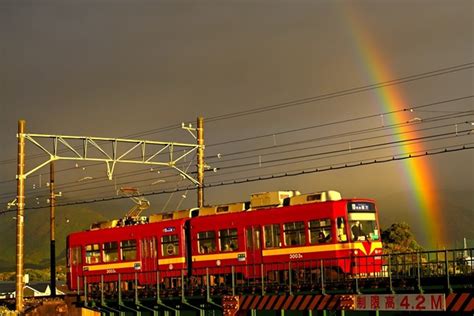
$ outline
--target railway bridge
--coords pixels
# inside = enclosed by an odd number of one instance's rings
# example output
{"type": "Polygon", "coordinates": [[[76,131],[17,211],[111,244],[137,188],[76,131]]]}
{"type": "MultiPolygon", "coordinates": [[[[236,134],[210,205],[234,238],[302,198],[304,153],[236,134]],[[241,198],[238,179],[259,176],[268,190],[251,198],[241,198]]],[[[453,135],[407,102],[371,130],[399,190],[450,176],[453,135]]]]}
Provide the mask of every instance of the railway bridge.
{"type": "Polygon", "coordinates": [[[144,277],[139,271],[129,275],[122,274],[115,277],[116,281],[111,282],[107,281],[110,275],[100,275],[100,281],[83,280],[83,287],[75,294],[79,305],[105,315],[380,315],[429,315],[449,314],[472,315],[474,311],[474,248],[386,255],[382,255],[383,267],[380,273],[348,275],[327,267],[331,266],[329,260],[320,260],[321,269],[308,269],[304,266],[314,267],[314,263],[304,262],[288,263],[276,273],[274,265],[245,266],[249,269],[260,269],[261,278],[249,280],[239,275],[234,267],[229,271],[219,267],[207,268],[205,273],[194,273],[200,277],[194,277],[192,271],[181,271],[181,277],[166,277],[166,271],[157,271],[146,277],[157,282],[140,285],[139,280],[144,277]]]}
{"type": "Polygon", "coordinates": [[[316,263],[303,261],[260,265],[241,265],[230,269],[222,267],[208,268],[203,271],[159,271],[145,273],[138,271],[128,274],[114,274],[110,272],[96,277],[80,280],[81,288],[62,297],[26,300],[25,315],[48,315],[52,312],[56,315],[149,315],[179,316],[184,315],[325,315],[361,315],[474,315],[474,248],[385,255],[382,255],[383,266],[380,272],[368,274],[344,274],[332,268],[331,259],[319,260],[320,269],[314,269],[316,263]],[[260,270],[260,278],[247,279],[237,272],[240,268],[260,270]]]}

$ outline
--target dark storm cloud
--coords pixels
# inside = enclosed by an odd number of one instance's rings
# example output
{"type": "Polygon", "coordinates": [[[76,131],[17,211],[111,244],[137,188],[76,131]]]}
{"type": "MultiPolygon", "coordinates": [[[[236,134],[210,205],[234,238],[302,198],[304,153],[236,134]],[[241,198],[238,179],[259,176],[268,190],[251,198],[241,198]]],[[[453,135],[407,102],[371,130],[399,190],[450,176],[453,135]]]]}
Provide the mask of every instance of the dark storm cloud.
{"type": "MultiPolygon", "coordinates": [[[[195,119],[198,114],[207,117],[318,95],[373,83],[367,76],[367,67],[357,54],[355,29],[343,12],[349,7],[357,12],[395,78],[473,61],[472,1],[361,1],[355,2],[297,1],[1,1],[0,6],[0,130],[2,135],[0,161],[16,157],[16,120],[26,118],[28,132],[117,137],[195,119]]],[[[393,201],[409,189],[400,175],[400,164],[395,164],[340,171],[306,178],[294,178],[230,188],[217,188],[207,194],[211,204],[245,199],[250,192],[290,187],[306,192],[328,188],[339,189],[346,196],[361,195],[380,199],[390,221],[395,220],[399,208],[393,201]]],[[[206,141],[210,143],[263,134],[380,112],[381,108],[373,92],[335,99],[206,125],[206,141]]],[[[462,153],[428,159],[439,182],[440,193],[447,199],[453,191],[460,194],[458,209],[473,209],[472,188],[474,177],[472,152],[462,153]]],[[[472,71],[466,71],[399,86],[407,102],[421,104],[472,94],[472,71]]],[[[0,168],[1,179],[14,179],[15,164],[2,164],[0,168]]],[[[339,132],[337,126],[296,136],[300,139],[339,132]]],[[[471,101],[449,105],[443,110],[473,110],[471,101]]],[[[248,144],[236,144],[227,151],[243,150],[248,144]]],[[[165,136],[174,139],[186,139],[181,132],[165,136]]],[[[297,141],[289,136],[280,136],[276,142],[297,141]]],[[[257,145],[272,144],[274,139],[262,139],[257,145]]],[[[2,185],[1,191],[12,191],[12,186],[2,185]]],[[[164,136],[154,134],[146,137],[157,139],[164,136]]]]}

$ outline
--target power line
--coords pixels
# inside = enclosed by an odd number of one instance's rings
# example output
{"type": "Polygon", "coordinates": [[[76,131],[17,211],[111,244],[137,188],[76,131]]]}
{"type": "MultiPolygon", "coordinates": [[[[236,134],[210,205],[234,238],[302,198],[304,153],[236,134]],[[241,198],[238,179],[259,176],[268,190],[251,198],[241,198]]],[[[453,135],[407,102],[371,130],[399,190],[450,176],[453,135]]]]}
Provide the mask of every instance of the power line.
{"type": "MultiPolygon", "coordinates": [[[[236,173],[241,174],[245,172],[285,166],[290,164],[293,165],[292,163],[285,162],[281,163],[277,163],[271,164],[266,163],[261,166],[244,169],[228,172],[222,172],[217,174],[211,173],[207,178],[211,178],[225,176],[236,173]]],[[[350,152],[335,154],[328,156],[315,158],[311,156],[309,159],[301,160],[297,163],[303,163],[312,162],[318,160],[340,157],[349,156],[353,154],[358,154],[372,152],[380,150],[380,149],[369,149],[356,152],[350,152]]],[[[393,145],[385,146],[381,149],[383,149],[395,148],[399,146],[393,145]]],[[[100,195],[107,192],[101,191],[103,192],[97,192],[91,196],[96,197],[94,196],[100,195]]],[[[459,136],[449,136],[440,139],[446,139],[458,137],[459,136]]],[[[149,184],[147,185],[139,185],[140,188],[153,186],[149,184]]],[[[439,150],[445,148],[444,147],[440,148],[432,148],[428,150],[439,150]]],[[[426,143],[427,141],[410,143],[413,144],[426,143]]],[[[126,182],[121,184],[137,183],[132,181],[130,182],[126,182]]],[[[179,184],[180,181],[176,182],[167,182],[170,183],[175,183],[179,184]]],[[[149,179],[145,179],[140,182],[151,180],[149,179]]],[[[473,145],[469,143],[463,145],[473,145]]],[[[371,159],[377,159],[376,157],[371,159]]],[[[171,189],[170,187],[165,189],[171,189]]],[[[44,197],[48,197],[45,194],[44,197]]],[[[85,188],[81,190],[86,190],[85,188]]],[[[434,140],[429,140],[430,141],[434,140]]]]}
{"type": "MultiPolygon", "coordinates": [[[[335,158],[348,156],[354,154],[359,154],[372,152],[377,151],[384,149],[396,148],[400,146],[394,145],[384,146],[384,147],[380,149],[370,149],[358,151],[357,153],[352,152],[340,153],[322,157],[311,157],[308,159],[301,160],[298,162],[299,164],[317,161],[318,160],[322,160],[331,158],[335,158]]],[[[281,163],[271,164],[266,163],[261,166],[244,169],[237,170],[228,172],[221,172],[221,173],[208,176],[209,178],[226,175],[234,174],[236,173],[241,174],[247,172],[265,169],[278,167],[285,166],[290,164],[293,165],[292,163],[285,162],[281,163]]],[[[424,141],[414,142],[410,144],[415,144],[426,143],[430,141],[436,141],[434,140],[430,140],[424,141]]],[[[458,136],[448,136],[436,140],[450,139],[458,136]]],[[[442,148],[432,148],[428,150],[438,150],[442,148]]],[[[469,143],[463,145],[474,145],[469,143]]]]}
{"type": "MultiPolygon", "coordinates": [[[[273,167],[275,163],[286,161],[299,160],[307,158],[321,157],[328,158],[327,155],[332,155],[339,154],[350,155],[359,153],[363,151],[366,152],[368,148],[372,151],[383,149],[389,146],[396,145],[398,146],[407,143],[413,144],[414,143],[424,142],[430,140],[439,140],[446,139],[449,137],[458,137],[464,135],[470,135],[471,129],[458,131],[453,132],[437,134],[414,138],[367,145],[349,148],[351,149],[346,148],[335,150],[302,155],[276,159],[265,161],[264,164],[269,167],[273,167]]],[[[108,187],[108,185],[103,185],[90,188],[83,188],[69,191],[65,191],[63,186],[57,187],[64,192],[71,193],[75,193],[81,191],[89,191],[108,187]]],[[[231,166],[221,167],[217,169],[219,170],[237,169],[245,167],[257,165],[257,162],[247,163],[238,165],[234,164],[231,166]]],[[[134,181],[122,182],[121,185],[126,185],[137,182],[135,179],[134,181]]],[[[148,181],[152,179],[145,179],[137,181],[139,182],[148,181]]],[[[31,197],[36,199],[39,195],[31,197]]],[[[246,157],[241,159],[248,159],[246,157]]],[[[392,135],[386,135],[387,137],[392,135]]]]}
{"type": "MultiPolygon", "coordinates": [[[[422,79],[424,75],[435,76],[451,72],[459,71],[472,68],[474,63],[468,63],[466,64],[435,70],[430,72],[396,79],[372,85],[370,85],[373,89],[387,85],[395,84],[400,80],[416,79],[417,80],[422,79]]],[[[243,139],[233,140],[226,142],[207,145],[207,147],[228,144],[240,141],[244,141],[263,137],[267,137],[271,135],[279,135],[292,132],[296,132],[314,128],[337,124],[348,123],[354,120],[378,116],[382,114],[378,114],[365,117],[355,118],[344,121],[334,122],[324,124],[317,126],[313,126],[263,135],[243,139]]],[[[404,109],[384,113],[381,115],[389,115],[398,112],[412,110],[410,111],[427,112],[435,112],[437,111],[419,110],[425,107],[442,104],[449,102],[453,102],[473,97],[472,95],[453,99],[440,101],[436,102],[404,109]]],[[[276,106],[278,107],[282,105],[289,106],[291,101],[271,106],[268,106],[256,109],[259,113],[270,107],[276,106]]],[[[175,129],[179,128],[173,125],[172,125],[158,129],[154,129],[154,131],[162,130],[162,131],[175,129]]],[[[353,92],[362,87],[339,91],[342,92],[353,92]]],[[[302,99],[294,100],[294,102],[307,101],[309,102],[311,98],[302,99]]],[[[211,117],[210,120],[227,119],[220,116],[218,117],[211,117]]],[[[335,97],[334,93],[319,96],[315,98],[328,96],[335,97]]],[[[242,116],[244,112],[237,112],[228,114],[231,115],[238,114],[238,116],[242,116]]],[[[74,169],[76,168],[67,168],[69,169],[58,170],[58,172],[74,169]]],[[[230,153],[225,155],[240,154],[244,152],[238,152],[236,153],[230,153]]],[[[14,180],[7,180],[5,181],[1,181],[0,184],[9,182],[14,180]]],[[[441,111],[444,112],[455,113],[459,111],[441,111]]],[[[256,150],[264,150],[264,148],[257,148],[256,150]]],[[[131,134],[127,136],[137,135],[141,135],[139,134],[131,134]]],[[[248,115],[252,114],[245,111],[248,115]]],[[[246,159],[247,157],[239,159],[246,159]]],[[[276,146],[272,146],[273,149],[276,146]]]]}
{"type": "MultiPolygon", "coordinates": [[[[295,129],[269,134],[260,135],[247,138],[243,138],[219,143],[210,144],[205,146],[208,148],[216,146],[251,140],[268,137],[275,135],[279,135],[296,132],[317,128],[326,127],[339,124],[350,123],[355,121],[377,117],[384,114],[384,116],[404,111],[411,110],[418,111],[419,109],[447,103],[454,102],[467,99],[474,97],[473,95],[466,96],[455,98],[439,101],[434,102],[412,107],[399,110],[381,113],[349,119],[311,126],[295,129]]],[[[56,173],[77,169],[73,167],[62,169],[56,171],[56,173]]],[[[87,167],[101,165],[101,163],[93,163],[84,166],[87,167]]],[[[8,180],[0,181],[0,184],[16,181],[13,179],[8,180]]],[[[40,156],[44,156],[44,154],[40,154],[40,156]]],[[[2,163],[0,160],[0,166],[2,163]]]]}
{"type": "MultiPolygon", "coordinates": [[[[349,95],[385,87],[419,80],[438,76],[469,69],[474,68],[474,62],[468,63],[442,68],[427,72],[421,73],[377,83],[357,87],[306,98],[298,99],[281,103],[265,106],[243,111],[230,113],[206,118],[206,122],[211,122],[244,116],[295,106],[349,95]]],[[[143,136],[165,131],[173,130],[178,128],[179,124],[175,124],[156,129],[152,129],[137,133],[126,135],[123,138],[132,137],[143,136]]],[[[13,163],[17,162],[15,158],[0,161],[0,165],[13,163]]],[[[36,158],[40,156],[31,156],[28,159],[36,158]]]]}
{"type": "Polygon", "coordinates": [[[455,147],[438,149],[431,151],[418,151],[410,153],[388,156],[373,158],[360,161],[339,163],[316,168],[285,172],[275,174],[261,175],[250,178],[244,178],[226,181],[218,182],[208,185],[211,187],[227,183],[239,183],[252,182],[260,180],[265,180],[289,176],[293,176],[328,171],[343,169],[368,165],[379,163],[389,162],[427,156],[452,152],[474,149],[474,144],[466,144],[455,147]],[[259,180],[252,180],[257,179],[259,180]]]}
{"type": "MultiPolygon", "coordinates": [[[[471,129],[465,130],[445,133],[432,135],[394,141],[383,143],[379,143],[361,146],[353,147],[349,150],[355,151],[363,149],[374,148],[386,145],[399,144],[409,143],[415,141],[431,139],[451,135],[456,135],[464,133],[470,133],[471,129]]],[[[310,154],[304,155],[296,156],[285,158],[271,160],[265,162],[268,163],[283,161],[294,160],[311,157],[324,155],[329,154],[333,154],[340,153],[348,151],[347,147],[343,149],[334,150],[321,153],[310,154]]],[[[249,163],[224,167],[219,168],[219,170],[228,169],[232,169],[256,164],[255,163],[249,163]]]]}
{"type": "MultiPolygon", "coordinates": [[[[355,143],[372,140],[379,138],[383,138],[405,134],[420,132],[452,126],[455,123],[431,127],[402,132],[363,138],[353,139],[349,141],[338,142],[315,146],[294,149],[290,151],[281,151],[249,156],[241,157],[214,162],[214,164],[221,163],[228,163],[234,161],[243,160],[252,158],[298,151],[333,146],[350,143],[355,143]]],[[[386,126],[379,130],[365,129],[360,130],[347,133],[338,134],[296,142],[281,144],[276,146],[266,147],[262,147],[238,152],[228,153],[225,154],[226,157],[244,153],[270,149],[275,149],[302,144],[310,142],[315,142],[337,138],[363,134],[369,132],[378,131],[384,129],[390,129],[398,125],[402,125],[407,123],[402,123],[400,124],[394,124],[391,126],[386,126]]],[[[149,173],[149,171],[143,171],[139,172],[133,171],[129,171],[117,175],[117,177],[133,177],[149,173]]],[[[74,181],[72,182],[64,183],[58,187],[64,192],[65,188],[70,188],[78,186],[83,186],[84,184],[74,181]]],[[[446,114],[423,121],[424,123],[446,119],[446,114]]],[[[107,185],[98,187],[73,190],[72,192],[91,190],[108,186],[107,185]]],[[[103,182],[103,179],[89,181],[87,184],[91,184],[103,182]]],[[[11,192],[0,194],[4,196],[13,196],[16,192],[11,192]]],[[[37,192],[41,191],[35,188],[34,191],[28,191],[28,193],[37,192]]],[[[163,177],[161,177],[162,179],[174,177],[174,175],[163,177]]],[[[130,181],[125,184],[133,183],[135,181],[130,181]]],[[[450,113],[448,118],[453,118],[450,113]]],[[[459,125],[466,122],[458,122],[459,125]]],[[[144,180],[136,180],[140,182],[144,180]]],[[[461,115],[460,113],[456,117],[461,115]]]]}
{"type": "MultiPolygon", "coordinates": [[[[340,134],[332,135],[295,142],[287,143],[271,146],[262,147],[254,149],[251,149],[228,153],[225,154],[226,157],[230,156],[239,155],[251,152],[273,149],[315,142],[320,142],[320,141],[346,137],[357,135],[366,134],[362,131],[368,131],[363,129],[361,132],[344,133],[340,134]]],[[[347,144],[348,142],[353,143],[387,137],[420,132],[436,129],[453,126],[455,124],[446,124],[432,127],[401,132],[389,134],[356,139],[352,139],[348,141],[344,141],[335,143],[331,143],[323,145],[319,145],[319,147],[325,147],[339,145],[343,144],[347,144]]],[[[245,159],[241,157],[236,158],[223,160],[216,160],[213,164],[245,159]]],[[[260,156],[265,156],[275,154],[272,152],[270,153],[260,154],[251,156],[247,156],[244,158],[254,158],[260,156]]],[[[302,149],[294,149],[290,151],[302,150],[314,148],[317,146],[312,146],[310,147],[306,147],[302,149]]],[[[369,130],[368,133],[386,130],[384,129],[373,130],[369,130]]],[[[457,124],[469,124],[469,122],[458,122],[457,124]]],[[[393,126],[386,129],[391,129],[399,124],[394,124],[393,126]]],[[[277,153],[284,153],[289,151],[280,151],[277,153]]],[[[474,115],[474,112],[469,113],[474,115]]],[[[211,158],[216,159],[215,156],[211,158]]]]}
{"type": "MultiPolygon", "coordinates": [[[[359,142],[373,140],[379,138],[384,138],[402,135],[403,134],[414,133],[437,129],[465,123],[470,123],[468,122],[458,122],[444,125],[402,132],[357,139],[351,139],[348,143],[348,141],[332,143],[316,146],[295,149],[288,151],[281,151],[257,155],[233,158],[222,161],[218,161],[218,163],[228,163],[233,161],[244,160],[257,157],[261,157],[271,155],[276,155],[286,153],[325,147],[329,147],[339,145],[358,143],[359,142]]],[[[273,149],[309,142],[319,141],[337,137],[341,135],[347,136],[347,133],[343,133],[320,138],[316,138],[300,142],[284,144],[269,147],[273,149]]],[[[80,189],[68,191],[69,193],[83,191],[89,191],[102,188],[109,187],[109,184],[92,187],[88,187],[80,189]]],[[[58,188],[65,192],[66,188],[70,188],[83,185],[75,181],[60,185],[58,188]]],[[[150,171],[142,172],[131,171],[120,174],[120,178],[136,176],[148,173],[150,171]],[[130,174],[127,176],[123,176],[126,174],[130,174]]],[[[133,183],[154,180],[152,179],[148,178],[120,183],[123,185],[133,183]]],[[[322,156],[339,152],[347,152],[348,148],[336,151],[317,153],[322,156]]],[[[433,120],[441,120],[447,116],[443,115],[430,119],[433,120]]],[[[16,192],[2,193],[3,196],[14,196],[16,192]]],[[[233,165],[232,168],[256,164],[254,162],[249,164],[239,165],[233,165]]],[[[426,136],[429,137],[439,138],[446,134],[439,134],[437,135],[426,136]]],[[[365,130],[360,130],[349,133],[353,135],[359,134],[365,130]]],[[[228,156],[248,152],[246,151],[241,152],[226,154],[226,158],[228,156]]],[[[387,146],[387,143],[373,145],[375,148],[383,146],[387,146]]],[[[363,148],[353,147],[352,146],[351,151],[359,151],[363,148]]],[[[91,184],[103,182],[105,180],[97,180],[93,182],[87,182],[91,184]]],[[[160,178],[162,179],[175,177],[175,174],[160,178]]],[[[413,144],[414,139],[402,140],[413,144]]],[[[266,161],[265,164],[272,163],[280,159],[275,159],[277,160],[266,161]]],[[[300,157],[291,157],[285,159],[303,159],[300,157]]],[[[264,149],[268,149],[268,147],[254,149],[253,151],[264,149]]],[[[230,167],[222,167],[218,170],[227,169],[230,167]]],[[[35,189],[35,192],[41,194],[40,190],[35,189]]],[[[31,193],[34,191],[30,191],[27,193],[31,193]]],[[[455,116],[463,114],[461,113],[455,116]]]]}
{"type": "MultiPolygon", "coordinates": [[[[358,148],[354,148],[350,151],[346,149],[336,151],[319,153],[296,157],[282,158],[264,162],[264,166],[255,168],[236,171],[237,172],[242,172],[261,169],[264,168],[273,168],[277,166],[287,165],[289,162],[277,164],[274,163],[296,159],[312,158],[301,161],[298,161],[298,163],[344,156],[347,156],[355,154],[365,153],[398,146],[402,141],[398,142],[392,142],[384,143],[379,145],[380,148],[373,148],[370,146],[365,146],[358,148]],[[313,158],[319,156],[325,156],[321,158],[313,158]],[[365,148],[365,150],[361,150],[360,148],[365,148]]],[[[455,133],[439,134],[433,139],[405,140],[411,144],[416,144],[436,140],[440,140],[452,138],[457,138],[464,135],[460,134],[467,131],[461,131],[457,136],[455,133]],[[441,137],[438,135],[446,135],[441,137]]],[[[240,165],[233,165],[229,167],[224,167],[217,169],[221,171],[224,170],[240,168],[247,166],[253,166],[259,163],[257,162],[252,162],[252,163],[240,165]]],[[[221,176],[229,173],[212,174],[208,177],[221,176]]],[[[134,183],[135,181],[125,182],[124,184],[134,183]]],[[[102,187],[97,187],[93,189],[99,189],[102,187]]],[[[147,181],[150,179],[144,179],[143,181],[147,181]]]]}
{"type": "MultiPolygon", "coordinates": [[[[378,159],[364,160],[352,163],[348,163],[333,165],[323,168],[314,168],[296,172],[289,172],[264,176],[260,176],[249,178],[218,182],[206,184],[205,187],[207,188],[255,182],[281,178],[310,174],[337,170],[385,163],[396,161],[411,159],[425,156],[429,156],[449,153],[474,149],[474,145],[464,145],[461,147],[453,147],[431,152],[427,151],[419,153],[407,153],[402,156],[388,156],[378,159]]],[[[65,203],[60,203],[56,204],[57,207],[64,206],[87,204],[110,201],[124,199],[129,197],[117,196],[119,197],[110,197],[98,199],[77,201],[65,203]]],[[[178,188],[170,190],[165,190],[140,194],[140,196],[147,196],[167,194],[189,190],[194,190],[194,187],[189,186],[184,188],[178,188]]],[[[24,210],[34,210],[46,208],[49,206],[40,206],[36,207],[28,207],[24,210]]],[[[0,215],[17,211],[13,209],[9,210],[0,211],[0,215]]]]}
{"type": "Polygon", "coordinates": [[[472,62],[435,70],[423,73],[412,75],[378,83],[357,87],[330,93],[322,94],[317,96],[290,101],[243,111],[206,118],[206,122],[211,122],[226,119],[238,117],[285,108],[292,107],[298,105],[315,102],[358,93],[385,87],[419,80],[468,69],[473,68],[474,63],[472,62]]]}
{"type": "Polygon", "coordinates": [[[423,105],[415,106],[397,110],[381,113],[364,116],[342,120],[311,126],[279,132],[268,134],[249,137],[218,143],[208,145],[207,147],[210,147],[227,144],[251,140],[268,137],[275,135],[279,135],[284,134],[302,131],[316,128],[327,127],[340,124],[351,123],[356,121],[378,117],[382,115],[386,116],[401,112],[405,112],[411,110],[416,111],[422,108],[453,102],[459,101],[467,99],[474,97],[473,95],[466,96],[428,103],[423,105]]]}

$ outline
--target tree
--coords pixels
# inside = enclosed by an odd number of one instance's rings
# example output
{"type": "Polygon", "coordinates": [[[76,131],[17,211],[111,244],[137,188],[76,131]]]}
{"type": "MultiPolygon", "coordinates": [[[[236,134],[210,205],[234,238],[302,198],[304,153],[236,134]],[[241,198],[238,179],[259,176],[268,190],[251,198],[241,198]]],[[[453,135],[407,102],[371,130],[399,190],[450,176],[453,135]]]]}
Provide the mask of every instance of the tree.
{"type": "Polygon", "coordinates": [[[395,223],[385,230],[382,231],[382,240],[385,253],[394,253],[413,252],[422,251],[423,249],[418,243],[415,238],[408,224],[404,222],[399,223],[395,223]]]}

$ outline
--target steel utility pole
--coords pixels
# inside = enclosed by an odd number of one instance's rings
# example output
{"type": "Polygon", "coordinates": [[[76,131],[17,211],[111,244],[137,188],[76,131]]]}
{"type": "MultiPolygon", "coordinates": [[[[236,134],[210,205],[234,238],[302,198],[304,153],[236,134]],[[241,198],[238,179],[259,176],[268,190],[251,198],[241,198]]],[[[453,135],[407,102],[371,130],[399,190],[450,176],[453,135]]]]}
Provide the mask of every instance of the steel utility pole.
{"type": "MultiPolygon", "coordinates": [[[[127,163],[169,167],[177,171],[185,178],[202,188],[202,181],[204,166],[202,131],[200,137],[202,146],[194,144],[167,142],[97,137],[56,135],[33,134],[25,134],[26,121],[19,119],[17,136],[18,140],[17,192],[17,222],[16,267],[16,311],[22,313],[24,308],[23,301],[23,292],[24,282],[23,278],[24,258],[24,231],[25,181],[28,176],[48,164],[56,160],[71,160],[105,162],[107,169],[107,177],[111,180],[117,163],[127,163]],[[176,167],[177,163],[199,148],[201,160],[200,166],[201,174],[200,183],[184,171],[176,167]],[[25,171],[25,144],[28,140],[47,154],[48,159],[29,171],[25,171]],[[169,159],[160,160],[159,156],[167,152],[169,159]],[[52,141],[50,149],[42,144],[47,140],[52,141]],[[134,151],[139,151],[139,157],[130,157],[134,151]],[[176,154],[180,152],[175,148],[185,148],[184,154],[176,154]],[[80,141],[81,145],[74,147],[72,142],[80,141]],[[88,150],[90,148],[95,149],[95,153],[88,150]]],[[[54,200],[58,195],[54,195],[54,167],[51,163],[52,172],[51,191],[51,252],[52,260],[55,260],[54,237],[54,200]]],[[[55,263],[51,263],[51,281],[55,283],[55,263]]]]}
{"type": "Polygon", "coordinates": [[[198,147],[197,156],[197,165],[198,173],[197,178],[198,186],[197,195],[198,207],[204,207],[204,136],[203,117],[198,117],[197,122],[197,143],[198,147]]]}
{"type": "Polygon", "coordinates": [[[24,176],[25,168],[25,132],[26,120],[18,120],[18,132],[17,136],[18,140],[17,176],[17,214],[16,221],[17,219],[16,252],[16,312],[23,313],[23,292],[24,282],[23,278],[24,256],[24,218],[25,196],[25,174],[24,176]]]}
{"type": "Polygon", "coordinates": [[[55,200],[56,196],[54,191],[55,187],[54,178],[54,161],[51,161],[50,164],[50,277],[51,297],[56,297],[56,267],[55,256],[56,258],[55,251],[55,200]]]}

